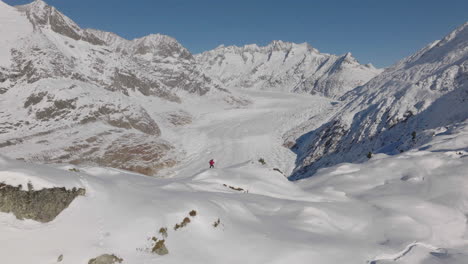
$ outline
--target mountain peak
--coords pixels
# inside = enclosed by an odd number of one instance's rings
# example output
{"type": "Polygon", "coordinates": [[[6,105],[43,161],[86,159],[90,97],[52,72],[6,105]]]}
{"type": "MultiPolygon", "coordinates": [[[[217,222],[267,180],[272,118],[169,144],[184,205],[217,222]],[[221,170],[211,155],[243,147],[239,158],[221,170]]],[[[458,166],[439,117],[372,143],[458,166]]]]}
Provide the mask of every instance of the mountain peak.
{"type": "Polygon", "coordinates": [[[36,0],[32,2],[29,4],[34,5],[40,7],[44,7],[48,6],[48,4],[42,0],[36,0]]]}
{"type": "Polygon", "coordinates": [[[19,9],[28,10],[30,10],[31,13],[35,13],[36,16],[45,19],[45,16],[50,13],[51,10],[55,10],[56,9],[51,6],[50,6],[45,2],[42,0],[36,0],[28,4],[20,6],[18,6],[19,9]]]}
{"type": "Polygon", "coordinates": [[[269,47],[274,50],[276,51],[283,50],[287,50],[292,48],[293,44],[294,43],[289,42],[285,42],[280,40],[274,40],[266,47],[269,47]]]}
{"type": "Polygon", "coordinates": [[[155,34],[151,34],[134,40],[134,41],[148,43],[152,43],[156,44],[165,43],[179,44],[177,40],[175,38],[165,35],[157,33],[155,34]]]}
{"type": "Polygon", "coordinates": [[[46,30],[50,28],[54,32],[73,39],[86,41],[92,44],[99,45],[103,45],[104,41],[100,40],[94,35],[86,31],[83,31],[76,23],[53,7],[41,0],[37,0],[27,5],[16,6],[16,9],[26,14],[27,17],[32,24],[35,30],[38,31],[46,30]]]}
{"type": "Polygon", "coordinates": [[[184,47],[174,38],[166,35],[160,34],[151,34],[140,38],[134,39],[132,42],[134,46],[134,52],[141,55],[148,54],[152,53],[152,54],[165,57],[178,57],[182,58],[189,59],[193,58],[191,53],[184,47]]]}
{"type": "Polygon", "coordinates": [[[344,62],[352,64],[358,64],[360,63],[356,60],[357,59],[353,57],[351,52],[347,52],[346,54],[342,56],[342,62],[344,62]]]}

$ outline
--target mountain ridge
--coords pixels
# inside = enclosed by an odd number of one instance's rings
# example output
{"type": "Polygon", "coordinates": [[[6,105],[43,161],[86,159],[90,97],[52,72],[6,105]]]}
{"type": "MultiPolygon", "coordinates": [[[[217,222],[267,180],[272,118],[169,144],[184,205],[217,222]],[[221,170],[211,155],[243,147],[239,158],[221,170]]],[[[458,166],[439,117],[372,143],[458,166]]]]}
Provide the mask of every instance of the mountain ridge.
{"type": "Polygon", "coordinates": [[[345,103],[337,114],[330,121],[319,128],[299,137],[297,144],[293,149],[298,155],[296,172],[291,179],[298,179],[310,176],[321,168],[334,165],[341,162],[363,162],[367,153],[377,153],[396,154],[420,146],[429,140],[441,127],[448,126],[445,131],[468,118],[468,109],[466,103],[468,96],[468,23],[464,23],[441,40],[433,42],[414,54],[400,61],[364,85],[349,92],[342,97],[345,103]]]}
{"type": "Polygon", "coordinates": [[[213,50],[194,55],[205,73],[211,78],[219,81],[231,89],[239,88],[320,94],[327,97],[338,98],[344,93],[366,82],[381,72],[370,64],[362,65],[349,53],[339,56],[320,52],[307,43],[298,44],[290,42],[274,41],[265,46],[260,46],[253,44],[242,46],[219,46],[213,50]]]}

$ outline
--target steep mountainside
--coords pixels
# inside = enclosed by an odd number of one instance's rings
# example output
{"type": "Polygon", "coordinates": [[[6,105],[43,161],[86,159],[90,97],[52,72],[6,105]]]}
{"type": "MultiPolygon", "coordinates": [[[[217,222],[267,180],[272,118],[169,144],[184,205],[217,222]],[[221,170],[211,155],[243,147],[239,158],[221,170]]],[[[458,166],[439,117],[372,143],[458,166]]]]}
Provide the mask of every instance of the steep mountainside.
{"type": "Polygon", "coordinates": [[[468,23],[466,23],[441,40],[434,42],[415,54],[401,61],[378,76],[365,85],[346,94],[343,98],[347,103],[340,109],[339,113],[323,126],[300,137],[292,149],[298,153],[297,168],[292,180],[309,176],[314,173],[320,168],[333,165],[342,162],[349,162],[366,160],[366,154],[381,152],[392,154],[399,153],[426,143],[432,136],[441,133],[449,133],[457,127],[457,123],[465,120],[468,116],[468,23]]]}
{"type": "Polygon", "coordinates": [[[274,41],[263,48],[256,45],[249,45],[242,47],[231,46],[227,47],[221,46],[213,50],[197,55],[196,57],[204,72],[210,77],[218,80],[230,88],[249,88],[265,90],[319,94],[329,97],[335,98],[356,87],[362,85],[382,71],[370,65],[360,65],[350,53],[340,56],[321,53],[307,44],[297,44],[278,41],[274,41]]]}
{"type": "Polygon", "coordinates": [[[54,8],[38,0],[28,5],[12,7],[0,1],[1,45],[0,64],[0,148],[12,157],[45,162],[71,162],[75,163],[90,162],[153,174],[159,169],[177,163],[169,156],[169,151],[174,152],[172,144],[161,138],[161,125],[157,123],[171,119],[173,123],[185,123],[192,118],[184,109],[186,100],[214,98],[228,106],[247,103],[223,89],[199,71],[192,55],[173,38],[161,35],[152,35],[133,40],[127,40],[110,33],[93,30],[83,30],[77,24],[54,8]]]}

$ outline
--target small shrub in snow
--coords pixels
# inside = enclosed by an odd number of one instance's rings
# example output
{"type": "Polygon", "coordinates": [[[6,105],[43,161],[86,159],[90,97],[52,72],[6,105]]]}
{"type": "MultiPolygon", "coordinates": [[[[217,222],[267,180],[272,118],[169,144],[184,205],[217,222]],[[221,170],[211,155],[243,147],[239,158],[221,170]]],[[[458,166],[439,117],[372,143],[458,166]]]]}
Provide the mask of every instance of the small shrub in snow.
{"type": "Polygon", "coordinates": [[[190,219],[191,218],[185,217],[182,222],[177,224],[174,226],[174,230],[178,231],[177,230],[186,226],[191,222],[190,219]]]}
{"type": "Polygon", "coordinates": [[[242,188],[238,187],[229,186],[225,184],[222,185],[236,191],[249,192],[247,191],[242,188]]]}
{"type": "Polygon", "coordinates": [[[151,251],[159,255],[165,255],[169,253],[169,252],[166,246],[165,245],[165,240],[159,240],[155,237],[152,238],[152,239],[155,243],[151,251]]]}
{"type": "Polygon", "coordinates": [[[169,237],[168,236],[167,229],[166,227],[162,227],[161,229],[160,227],[159,233],[165,238],[169,237]]]}
{"type": "Polygon", "coordinates": [[[69,171],[74,172],[80,172],[80,170],[76,168],[70,168],[69,171]]]}
{"type": "Polygon", "coordinates": [[[276,168],[273,169],[273,170],[278,172],[284,175],[284,174],[280,169],[276,168]]]}
{"type": "Polygon", "coordinates": [[[198,213],[194,210],[193,210],[189,212],[189,214],[191,217],[195,217],[197,214],[198,213]]]}
{"type": "Polygon", "coordinates": [[[416,139],[416,133],[414,130],[411,135],[412,136],[412,140],[415,141],[416,139]]]}
{"type": "Polygon", "coordinates": [[[122,263],[123,261],[123,259],[116,256],[112,254],[104,254],[96,258],[89,260],[88,264],[111,264],[122,263]]]}
{"type": "Polygon", "coordinates": [[[372,152],[368,152],[367,157],[369,159],[373,158],[372,157],[372,152]]]}
{"type": "Polygon", "coordinates": [[[257,161],[263,165],[267,164],[266,163],[264,159],[262,158],[261,158],[257,161]]]}
{"type": "Polygon", "coordinates": [[[219,218],[213,223],[213,227],[216,228],[220,225],[220,219],[219,218]]]}

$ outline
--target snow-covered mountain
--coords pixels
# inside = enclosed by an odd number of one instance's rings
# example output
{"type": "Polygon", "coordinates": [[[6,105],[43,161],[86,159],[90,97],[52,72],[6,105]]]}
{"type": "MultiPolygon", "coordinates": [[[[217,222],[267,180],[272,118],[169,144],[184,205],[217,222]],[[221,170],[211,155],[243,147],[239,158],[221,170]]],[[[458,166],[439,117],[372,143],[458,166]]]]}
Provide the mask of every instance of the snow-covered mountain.
{"type": "Polygon", "coordinates": [[[349,54],[341,57],[319,53],[308,46],[276,42],[265,48],[249,46],[250,51],[237,52],[234,46],[213,51],[224,55],[211,58],[210,52],[194,56],[172,37],[153,35],[129,41],[112,33],[81,28],[68,18],[42,1],[19,7],[12,7],[0,2],[0,262],[11,264],[51,263],[83,264],[148,263],[213,263],[430,264],[466,264],[468,257],[468,119],[468,23],[442,40],[432,44],[369,81],[379,70],[357,64],[349,54]],[[309,176],[319,170],[314,177],[292,182],[286,177],[294,172],[292,180],[309,176]],[[215,168],[208,169],[209,159],[216,159],[215,168]],[[259,73],[251,73],[255,64],[259,73]]]}
{"type": "Polygon", "coordinates": [[[298,155],[297,168],[292,180],[308,176],[315,173],[317,169],[345,162],[362,161],[367,159],[366,155],[370,153],[379,153],[396,154],[421,145],[429,141],[432,136],[441,133],[449,133],[457,127],[458,123],[468,119],[468,24],[467,22],[440,41],[436,41],[413,55],[401,61],[370,81],[365,85],[347,93],[342,99],[346,102],[334,117],[321,127],[305,134],[298,139],[293,149],[298,155]]]}
{"type": "Polygon", "coordinates": [[[161,35],[152,35],[130,41],[116,36],[111,39],[112,34],[93,30],[83,30],[71,20],[52,7],[47,5],[42,0],[38,0],[30,4],[16,8],[27,17],[34,30],[31,34],[27,34],[15,47],[12,51],[12,75],[11,81],[14,85],[19,81],[25,81],[31,83],[43,78],[68,78],[96,84],[110,90],[117,90],[125,94],[136,89],[145,95],[154,95],[169,100],[180,101],[175,90],[179,89],[202,95],[206,93],[215,86],[212,82],[196,69],[196,65],[192,55],[173,38],[161,35]]]}
{"type": "Polygon", "coordinates": [[[342,56],[321,53],[306,43],[300,44],[278,41],[273,41],[268,46],[260,47],[254,44],[241,47],[234,46],[222,47],[196,55],[196,59],[200,64],[203,72],[210,77],[219,81],[230,88],[248,88],[264,90],[319,94],[329,97],[336,98],[350,90],[365,83],[382,71],[370,65],[360,65],[350,52],[342,56]]]}
{"type": "Polygon", "coordinates": [[[193,117],[185,109],[196,100],[215,99],[220,102],[220,107],[231,107],[247,102],[232,95],[198,70],[197,62],[189,52],[173,38],[162,35],[152,35],[133,40],[126,40],[114,34],[90,29],[82,29],[70,19],[41,0],[36,0],[30,4],[16,7],[12,7],[0,1],[0,105],[0,147],[11,157],[44,162],[68,162],[77,163],[88,162],[128,169],[152,175],[159,169],[176,164],[174,145],[160,137],[164,129],[169,136],[174,123],[185,124],[193,117]],[[186,104],[186,100],[193,102],[186,104]]]}

